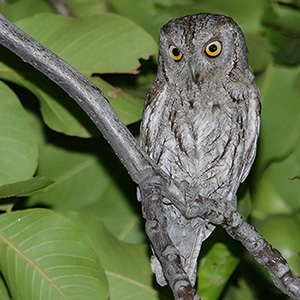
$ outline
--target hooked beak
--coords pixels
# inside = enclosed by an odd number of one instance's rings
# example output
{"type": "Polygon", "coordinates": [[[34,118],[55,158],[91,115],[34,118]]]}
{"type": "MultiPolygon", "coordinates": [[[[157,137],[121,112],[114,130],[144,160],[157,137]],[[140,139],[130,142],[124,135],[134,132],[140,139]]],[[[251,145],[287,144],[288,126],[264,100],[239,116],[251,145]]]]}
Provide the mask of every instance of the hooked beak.
{"type": "Polygon", "coordinates": [[[200,74],[200,67],[199,62],[191,62],[190,64],[190,68],[192,76],[193,81],[196,83],[198,82],[200,74]]]}

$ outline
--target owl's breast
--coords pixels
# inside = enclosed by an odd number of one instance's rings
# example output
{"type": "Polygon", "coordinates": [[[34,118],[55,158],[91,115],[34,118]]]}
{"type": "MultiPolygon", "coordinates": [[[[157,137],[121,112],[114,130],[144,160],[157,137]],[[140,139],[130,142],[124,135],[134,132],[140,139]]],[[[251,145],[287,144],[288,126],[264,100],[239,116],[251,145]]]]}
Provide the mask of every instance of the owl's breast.
{"type": "Polygon", "coordinates": [[[217,199],[221,197],[234,198],[239,184],[239,179],[243,164],[242,160],[244,148],[243,135],[243,124],[247,117],[247,111],[242,103],[233,103],[226,93],[219,92],[218,97],[210,96],[206,93],[202,94],[198,89],[185,92],[176,93],[165,90],[156,102],[151,111],[151,121],[148,125],[148,141],[151,145],[147,150],[149,154],[170,176],[179,181],[185,180],[191,184],[200,187],[203,196],[212,197],[217,199]]]}
{"type": "Polygon", "coordinates": [[[191,184],[199,185],[203,187],[204,195],[216,199],[225,197],[231,199],[235,197],[240,181],[239,180],[243,166],[244,146],[244,131],[242,126],[243,120],[247,119],[246,111],[235,105],[231,105],[215,103],[210,107],[203,109],[199,108],[199,113],[195,115],[192,122],[194,131],[198,133],[195,136],[195,151],[196,155],[195,164],[195,175],[191,184]]]}

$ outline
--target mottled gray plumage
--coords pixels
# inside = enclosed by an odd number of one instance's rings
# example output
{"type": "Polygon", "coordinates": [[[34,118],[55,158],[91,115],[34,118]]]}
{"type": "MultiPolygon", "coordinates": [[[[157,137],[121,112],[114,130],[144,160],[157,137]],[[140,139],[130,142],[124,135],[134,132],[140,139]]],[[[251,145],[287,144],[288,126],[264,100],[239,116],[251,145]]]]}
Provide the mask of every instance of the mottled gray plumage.
{"type": "MultiPolygon", "coordinates": [[[[159,45],[160,46],[157,76],[151,88],[146,101],[141,129],[141,145],[155,162],[174,179],[189,187],[190,192],[196,186],[201,195],[217,200],[224,199],[236,201],[237,189],[247,176],[255,157],[260,123],[260,100],[259,91],[254,81],[254,76],[248,64],[248,52],[243,34],[237,24],[230,18],[221,15],[209,14],[198,14],[171,20],[161,29],[159,45]]],[[[163,205],[169,236],[180,253],[183,266],[193,286],[195,282],[197,261],[202,243],[215,228],[202,218],[187,219],[171,204],[167,204],[166,198],[163,205]]],[[[156,275],[157,281],[162,285],[166,284],[159,262],[155,256],[152,260],[152,268],[156,275]]]]}

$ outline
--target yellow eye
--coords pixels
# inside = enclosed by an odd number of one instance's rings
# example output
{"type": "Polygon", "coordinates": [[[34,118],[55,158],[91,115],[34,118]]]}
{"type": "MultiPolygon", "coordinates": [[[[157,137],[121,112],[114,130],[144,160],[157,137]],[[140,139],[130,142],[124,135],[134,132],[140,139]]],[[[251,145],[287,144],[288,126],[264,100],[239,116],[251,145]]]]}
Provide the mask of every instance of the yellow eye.
{"type": "Polygon", "coordinates": [[[219,41],[215,41],[210,43],[206,46],[205,50],[206,54],[212,57],[215,57],[219,55],[221,51],[222,47],[221,43],[219,41]]]}
{"type": "Polygon", "coordinates": [[[182,52],[177,48],[174,46],[170,46],[169,49],[169,53],[172,58],[176,61],[180,61],[183,56],[182,52]]]}

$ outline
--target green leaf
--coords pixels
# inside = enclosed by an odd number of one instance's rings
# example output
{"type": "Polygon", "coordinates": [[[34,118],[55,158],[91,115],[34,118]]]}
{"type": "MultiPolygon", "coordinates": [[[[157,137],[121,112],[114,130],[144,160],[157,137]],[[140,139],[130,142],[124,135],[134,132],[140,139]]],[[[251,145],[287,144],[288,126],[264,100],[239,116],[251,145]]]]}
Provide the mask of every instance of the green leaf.
{"type": "MultiPolygon", "coordinates": [[[[88,77],[93,73],[114,72],[129,72],[136,73],[139,65],[138,59],[145,58],[157,52],[157,45],[149,34],[130,21],[122,17],[114,15],[104,15],[90,18],[78,19],[66,19],[58,15],[40,15],[17,22],[18,25],[67,61],[88,77]]],[[[10,52],[1,48],[0,78],[11,81],[27,88],[40,100],[42,113],[45,123],[52,129],[72,136],[89,137],[100,133],[78,105],[71,100],[64,92],[49,80],[23,62],[10,52]]],[[[123,121],[127,124],[133,123],[141,118],[142,101],[124,93],[102,81],[99,85],[109,92],[107,96],[123,121]]]]}
{"type": "Polygon", "coordinates": [[[196,14],[202,12],[217,13],[227,15],[233,18],[242,28],[248,32],[256,32],[262,28],[259,16],[263,15],[264,5],[261,0],[243,1],[227,1],[221,0],[199,1],[176,1],[176,3],[168,1],[138,0],[140,1],[130,0],[125,1],[121,0],[111,0],[110,2],[115,10],[119,13],[131,19],[138,24],[142,26],[157,39],[159,34],[159,29],[171,19],[183,16],[189,14],[196,14]]]}
{"type": "Polygon", "coordinates": [[[251,33],[246,35],[246,40],[249,51],[249,63],[255,73],[259,73],[264,71],[268,65],[271,59],[270,51],[270,47],[266,38],[260,34],[253,34],[251,33]]]}
{"type": "Polygon", "coordinates": [[[270,216],[262,221],[263,222],[258,223],[257,228],[260,233],[276,248],[281,252],[283,256],[288,262],[290,266],[295,273],[299,275],[300,273],[300,239],[298,238],[300,235],[300,223],[297,218],[290,214],[279,214],[270,216]]]}
{"type": "Polygon", "coordinates": [[[261,29],[261,25],[260,16],[262,16],[264,9],[264,5],[263,1],[259,0],[245,1],[235,1],[213,0],[208,1],[195,1],[197,6],[198,12],[202,12],[217,13],[229,16],[233,18],[237,22],[244,32],[256,32],[261,29]]]}
{"type": "Polygon", "coordinates": [[[270,215],[274,214],[283,213],[292,213],[291,208],[284,199],[280,196],[272,179],[270,166],[263,174],[260,179],[256,184],[252,198],[252,216],[258,219],[263,219],[270,215]]]}
{"type": "Polygon", "coordinates": [[[127,0],[126,2],[121,0],[110,0],[113,7],[118,13],[127,17],[131,19],[138,24],[147,30],[157,41],[160,27],[175,16],[167,10],[160,11],[157,7],[154,1],[148,0],[141,0],[137,1],[133,0],[127,0]]]}
{"type": "Polygon", "coordinates": [[[75,210],[91,204],[98,200],[99,195],[103,192],[108,183],[109,179],[105,171],[97,160],[97,155],[78,152],[69,151],[59,147],[49,146],[44,148],[40,155],[38,174],[42,175],[55,182],[45,190],[42,194],[38,194],[30,199],[29,205],[34,205],[42,201],[43,205],[51,206],[54,209],[64,210],[73,209],[75,210]]]}
{"type": "MultiPolygon", "coordinates": [[[[238,286],[234,285],[230,285],[226,290],[224,295],[222,296],[222,300],[241,300],[239,299],[248,300],[257,300],[258,298],[254,296],[255,290],[250,286],[248,284],[244,278],[242,278],[238,280],[238,286]]],[[[246,270],[245,272],[249,273],[250,272],[246,270]]],[[[255,281],[258,282],[258,280],[255,281]]]]}
{"type": "Polygon", "coordinates": [[[299,75],[299,71],[295,68],[289,68],[273,64],[269,66],[266,72],[257,78],[258,84],[261,91],[262,102],[261,129],[258,152],[258,159],[260,166],[265,164],[271,160],[282,158],[292,151],[299,140],[300,117],[299,119],[300,104],[299,100],[300,96],[300,90],[296,83],[297,76],[299,75]]]}
{"type": "Polygon", "coordinates": [[[14,83],[30,90],[40,101],[41,110],[44,122],[52,129],[72,136],[89,137],[94,134],[99,134],[99,132],[95,126],[83,111],[75,102],[71,100],[69,96],[55,84],[43,75],[27,64],[25,64],[22,60],[0,45],[1,56],[0,59],[0,78],[14,83]]]}
{"type": "Polygon", "coordinates": [[[132,197],[124,195],[123,188],[113,183],[107,186],[105,192],[99,200],[93,204],[83,208],[82,211],[88,213],[101,220],[106,226],[112,234],[122,241],[133,243],[140,243],[148,240],[144,231],[144,224],[142,218],[141,208],[133,192],[135,190],[133,184],[130,182],[123,182],[128,183],[128,187],[132,186],[132,197]]]}
{"type": "Polygon", "coordinates": [[[48,210],[34,209],[35,210],[18,211],[0,216],[0,268],[13,299],[18,300],[27,300],[43,299],[47,300],[70,299],[108,299],[108,294],[106,277],[98,259],[91,247],[87,236],[79,227],[60,215],[48,210]]]}
{"type": "Polygon", "coordinates": [[[153,275],[150,268],[150,258],[148,254],[148,246],[144,245],[133,245],[122,242],[118,240],[110,234],[103,224],[98,220],[86,214],[76,213],[66,213],[65,215],[68,217],[79,226],[88,234],[94,250],[97,254],[99,259],[103,265],[106,274],[109,282],[110,292],[110,300],[128,299],[133,300],[138,300],[142,299],[147,300],[157,300],[162,298],[159,296],[157,291],[152,287],[153,281],[153,275]]]}
{"type": "Polygon", "coordinates": [[[270,41],[273,45],[273,54],[277,62],[285,64],[294,65],[299,64],[300,62],[299,45],[300,47],[300,17],[299,10],[295,9],[291,7],[284,5],[278,5],[274,6],[269,6],[264,14],[262,21],[264,25],[268,28],[267,33],[270,41]]]}
{"type": "Polygon", "coordinates": [[[3,300],[11,300],[11,299],[8,292],[7,287],[4,282],[2,277],[0,273],[0,299],[3,300]]]}
{"type": "Polygon", "coordinates": [[[199,284],[198,291],[202,298],[208,300],[214,300],[218,299],[226,283],[238,264],[239,260],[235,257],[233,255],[225,244],[219,242],[215,242],[212,246],[208,252],[205,256],[201,257],[199,269],[198,274],[198,280],[199,284]]]}
{"type": "Polygon", "coordinates": [[[102,138],[100,145],[102,149],[96,150],[102,154],[101,157],[88,150],[99,146],[99,144],[92,144],[92,142],[87,142],[88,146],[85,151],[80,152],[73,149],[68,151],[62,148],[51,146],[46,147],[41,153],[38,173],[56,182],[42,192],[30,198],[28,202],[28,206],[43,205],[58,210],[78,210],[92,213],[95,216],[103,220],[111,232],[116,236],[123,240],[134,242],[144,241],[144,235],[141,223],[141,214],[139,205],[136,199],[136,186],[131,180],[126,171],[113,153],[107,146],[102,144],[106,142],[102,138]]]}
{"type": "MultiPolygon", "coordinates": [[[[98,77],[91,77],[91,81],[102,90],[109,100],[116,113],[121,117],[122,121],[126,124],[130,124],[140,120],[142,116],[143,107],[144,99],[140,100],[126,93],[120,89],[114,87],[98,77]]],[[[146,100],[146,94],[145,97],[146,100]]]]}
{"type": "Polygon", "coordinates": [[[291,5],[293,7],[300,8],[300,1],[298,0],[281,0],[280,3],[281,4],[286,3],[284,4],[291,5]]]}
{"type": "Polygon", "coordinates": [[[36,169],[38,156],[37,149],[37,144],[34,138],[34,135],[28,118],[24,109],[16,96],[9,87],[2,82],[0,82],[0,185],[2,185],[29,179],[34,173],[36,169]]]}
{"type": "MultiPolygon", "coordinates": [[[[20,73],[13,73],[15,71],[4,68],[1,74],[1,62],[0,65],[0,78],[11,81],[28,89],[40,100],[41,110],[44,121],[50,128],[58,132],[62,132],[67,135],[83,137],[89,137],[92,135],[99,135],[99,131],[89,118],[77,104],[68,97],[59,87],[39,73],[36,73],[33,68],[29,68],[11,53],[0,47],[2,54],[2,59],[5,55],[8,60],[20,61],[16,68],[21,68],[20,73]],[[30,78],[23,77],[22,72],[30,74],[30,78]]],[[[143,101],[123,92],[121,89],[115,88],[106,82],[97,77],[92,77],[89,79],[105,93],[111,104],[114,109],[125,124],[131,124],[141,119],[143,107],[143,101]]]]}
{"type": "Polygon", "coordinates": [[[42,14],[16,22],[16,25],[61,57],[74,67],[84,74],[89,75],[93,73],[135,73],[140,64],[138,60],[141,58],[146,59],[157,52],[157,44],[149,34],[131,21],[118,15],[106,14],[84,18],[72,19],[50,14],[42,14]]]}
{"type": "Polygon", "coordinates": [[[52,184],[54,182],[42,176],[37,176],[27,180],[4,185],[0,186],[0,199],[3,198],[18,196],[27,196],[44,188],[52,184]]]}
{"type": "Polygon", "coordinates": [[[106,12],[107,10],[107,5],[106,1],[102,0],[84,0],[86,1],[78,0],[68,0],[67,4],[73,14],[77,17],[84,17],[89,16],[102,14],[106,12]]]}
{"type": "Polygon", "coordinates": [[[249,217],[251,210],[251,196],[249,186],[245,181],[240,187],[237,194],[238,206],[238,211],[242,216],[245,220],[246,219],[249,217]]]}
{"type": "Polygon", "coordinates": [[[52,8],[50,6],[47,2],[48,1],[34,0],[23,0],[7,5],[1,12],[2,14],[12,22],[16,22],[18,20],[25,18],[27,18],[39,13],[48,13],[52,12],[52,8]]]}
{"type": "Polygon", "coordinates": [[[270,165],[270,174],[273,185],[278,194],[279,194],[291,208],[294,211],[300,210],[300,200],[299,202],[300,197],[299,180],[292,178],[297,178],[300,174],[300,161],[296,159],[298,155],[299,158],[300,148],[300,142],[294,150],[285,160],[279,162],[275,162],[270,165]]]}

